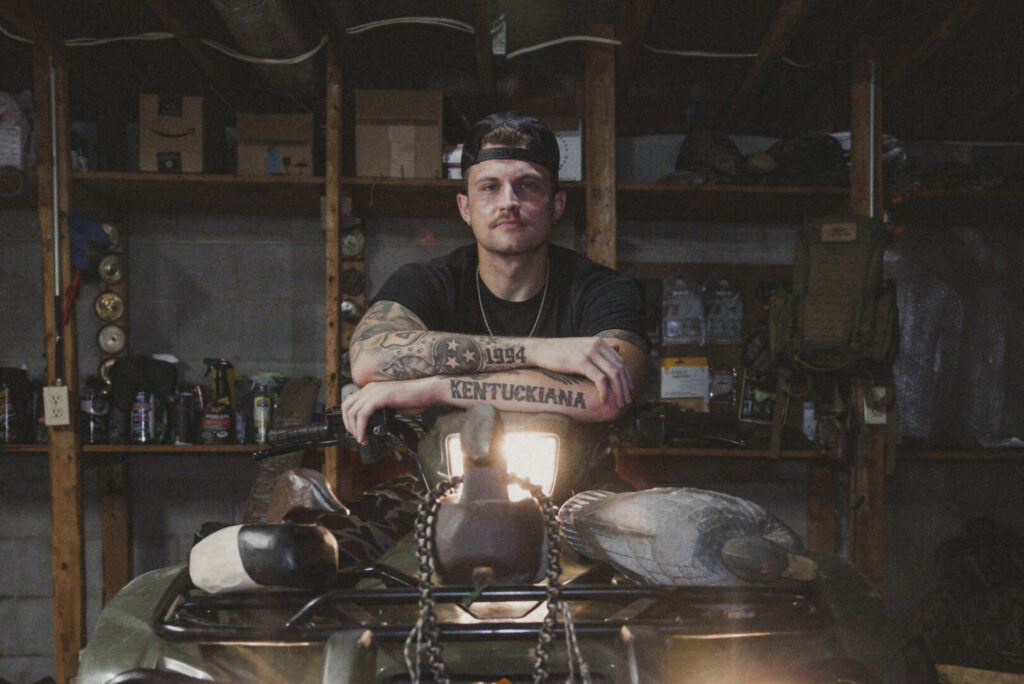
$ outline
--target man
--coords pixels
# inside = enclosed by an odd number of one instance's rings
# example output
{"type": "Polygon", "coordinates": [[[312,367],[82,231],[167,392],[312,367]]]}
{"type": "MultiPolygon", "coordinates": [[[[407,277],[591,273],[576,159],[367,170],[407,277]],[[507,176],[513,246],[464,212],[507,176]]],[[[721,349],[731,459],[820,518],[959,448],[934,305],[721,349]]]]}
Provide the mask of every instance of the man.
{"type": "Polygon", "coordinates": [[[581,421],[607,421],[616,418],[629,403],[646,367],[648,343],[644,335],[643,298],[636,283],[571,251],[549,244],[552,227],[565,211],[566,194],[558,188],[559,149],[553,133],[534,118],[512,112],[492,115],[474,125],[464,146],[462,160],[464,187],[457,199],[460,216],[471,227],[476,243],[428,263],[403,266],[382,286],[353,335],[350,350],[353,380],[362,388],[345,399],[342,406],[346,428],[364,443],[367,420],[378,408],[415,409],[439,405],[465,407],[484,400],[502,410],[561,412],[581,421]]]}
{"type": "MultiPolygon", "coordinates": [[[[368,418],[380,407],[412,411],[436,406],[465,407],[484,401],[502,410],[563,413],[582,421],[612,421],[628,406],[645,370],[649,346],[644,334],[643,296],[637,283],[572,251],[549,243],[552,227],[565,210],[566,195],[558,187],[559,150],[554,134],[536,119],[512,112],[487,117],[472,127],[462,153],[463,192],[457,195],[459,214],[472,229],[476,242],[427,263],[402,266],[383,284],[354,333],[350,345],[351,375],[360,389],[346,397],[341,406],[346,429],[365,444],[368,418]]],[[[332,516],[329,526],[338,539],[343,564],[372,561],[412,528],[423,487],[407,473],[346,502],[352,515],[332,516]]]]}

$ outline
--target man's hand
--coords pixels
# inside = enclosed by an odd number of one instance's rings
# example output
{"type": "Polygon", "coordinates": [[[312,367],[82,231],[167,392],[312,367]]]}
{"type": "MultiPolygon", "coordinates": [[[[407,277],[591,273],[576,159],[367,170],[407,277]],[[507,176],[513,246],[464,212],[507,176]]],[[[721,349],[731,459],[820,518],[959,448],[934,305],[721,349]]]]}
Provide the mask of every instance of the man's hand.
{"type": "Polygon", "coordinates": [[[342,415],[345,429],[362,444],[366,444],[368,440],[366,433],[367,424],[374,412],[383,408],[393,408],[399,410],[418,409],[440,403],[439,378],[428,377],[413,380],[372,382],[346,397],[342,404],[342,415]]]}
{"type": "Polygon", "coordinates": [[[590,380],[597,390],[599,401],[605,404],[610,398],[620,410],[628,405],[632,399],[634,384],[627,364],[620,352],[618,344],[608,342],[599,337],[549,339],[537,338],[528,340],[527,357],[531,365],[548,371],[583,376],[590,380]]]}

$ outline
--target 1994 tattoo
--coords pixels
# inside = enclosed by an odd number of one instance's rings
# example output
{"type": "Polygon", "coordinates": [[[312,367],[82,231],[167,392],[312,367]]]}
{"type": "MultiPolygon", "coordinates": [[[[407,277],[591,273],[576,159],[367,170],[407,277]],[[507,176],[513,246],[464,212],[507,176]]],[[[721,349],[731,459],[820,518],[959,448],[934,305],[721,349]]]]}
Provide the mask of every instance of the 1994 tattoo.
{"type": "Polygon", "coordinates": [[[526,364],[525,346],[498,347],[488,347],[484,349],[486,360],[486,364],[490,366],[501,366],[519,364],[526,364]]]}

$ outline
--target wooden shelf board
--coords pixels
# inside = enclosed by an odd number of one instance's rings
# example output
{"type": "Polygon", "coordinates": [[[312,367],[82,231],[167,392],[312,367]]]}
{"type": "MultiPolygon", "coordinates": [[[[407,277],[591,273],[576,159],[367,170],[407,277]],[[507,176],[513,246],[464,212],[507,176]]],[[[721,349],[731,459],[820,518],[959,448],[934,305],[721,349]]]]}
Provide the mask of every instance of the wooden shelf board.
{"type": "MultiPolygon", "coordinates": [[[[342,193],[353,199],[353,213],[358,216],[399,217],[417,217],[458,219],[455,195],[461,191],[463,181],[451,179],[343,177],[342,182],[342,193]]],[[[562,182],[560,187],[568,192],[570,207],[581,207],[584,200],[584,183],[575,182],[562,182]]]]}
{"type": "Polygon", "coordinates": [[[980,448],[978,449],[952,450],[898,450],[896,456],[898,460],[931,460],[954,461],[1024,461],[1024,448],[980,448]]]}
{"type": "MultiPolygon", "coordinates": [[[[1024,449],[1002,448],[934,451],[922,450],[897,450],[896,455],[897,460],[969,461],[973,462],[990,461],[1024,461],[1024,449]]],[[[768,450],[741,449],[642,447],[623,445],[616,448],[617,453],[633,457],[656,456],[681,457],[733,458],[771,458],[768,450]]],[[[781,458],[788,459],[810,459],[818,457],[812,450],[792,450],[782,449],[781,458]]]]}
{"type": "Polygon", "coordinates": [[[167,454],[198,455],[228,455],[249,454],[260,449],[260,445],[253,444],[233,445],[176,445],[172,444],[158,445],[145,445],[122,444],[118,445],[83,445],[83,452],[94,454],[131,454],[144,455],[167,454]]]}
{"type": "Polygon", "coordinates": [[[901,191],[889,191],[886,206],[890,208],[899,222],[906,222],[912,225],[929,223],[951,225],[982,226],[1024,226],[1024,191],[995,191],[964,188],[966,189],[916,189],[901,191]]]}
{"type": "Polygon", "coordinates": [[[4,443],[0,445],[0,454],[16,453],[23,454],[44,454],[48,453],[48,449],[47,445],[26,444],[10,444],[4,443]]]}
{"type": "MultiPolygon", "coordinates": [[[[319,216],[325,181],[322,176],[242,176],[211,174],[170,174],[127,172],[74,172],[73,193],[78,206],[95,205],[124,212],[209,213],[319,216]]],[[[706,221],[721,222],[800,223],[805,216],[829,212],[850,199],[848,187],[747,186],[628,183],[617,187],[617,218],[621,220],[706,221]]],[[[995,191],[968,189],[915,189],[899,191],[887,190],[887,204],[898,220],[912,224],[931,223],[974,225],[1020,225],[1024,220],[1024,191],[995,191]]],[[[353,212],[359,216],[457,218],[454,197],[461,187],[461,181],[448,179],[343,177],[342,193],[353,198],[353,212]]],[[[0,209],[34,209],[37,194],[34,169],[26,172],[27,191],[18,199],[0,199],[0,209]]],[[[586,183],[575,181],[561,183],[570,196],[570,207],[583,207],[586,183]]]]}
{"type": "Polygon", "coordinates": [[[849,200],[850,188],[838,187],[732,186],[723,185],[619,184],[618,189],[617,215],[620,220],[693,220],[726,222],[747,221],[763,223],[801,223],[805,216],[821,214],[834,209],[849,200]]]}
{"type": "MultiPolygon", "coordinates": [[[[760,449],[692,448],[619,446],[615,449],[618,454],[633,457],[656,456],[683,457],[771,459],[770,451],[760,449]]],[[[803,450],[783,449],[780,455],[781,459],[807,459],[816,458],[816,454],[810,450],[803,450]]]]}
{"type": "Polygon", "coordinates": [[[137,212],[225,214],[296,215],[315,216],[320,214],[320,199],[324,192],[324,178],[308,176],[243,176],[199,174],[117,173],[75,172],[73,176],[74,198],[79,202],[125,212],[137,212]]]}

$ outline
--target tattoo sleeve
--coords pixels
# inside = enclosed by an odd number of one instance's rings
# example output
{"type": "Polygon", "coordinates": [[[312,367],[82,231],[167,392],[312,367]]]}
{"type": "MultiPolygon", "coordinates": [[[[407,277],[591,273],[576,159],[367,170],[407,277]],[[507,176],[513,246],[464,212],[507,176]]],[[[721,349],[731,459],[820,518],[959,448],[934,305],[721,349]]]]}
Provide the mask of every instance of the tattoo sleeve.
{"type": "Polygon", "coordinates": [[[620,339],[630,343],[645,353],[650,353],[650,344],[644,337],[634,332],[618,329],[599,332],[595,337],[620,339]]]}
{"type": "Polygon", "coordinates": [[[486,371],[506,370],[526,366],[525,342],[518,338],[503,338],[428,331],[420,320],[409,310],[394,302],[382,301],[373,305],[364,316],[353,335],[350,346],[353,364],[364,363],[371,365],[375,379],[398,380],[440,375],[461,375],[486,371]]]}

